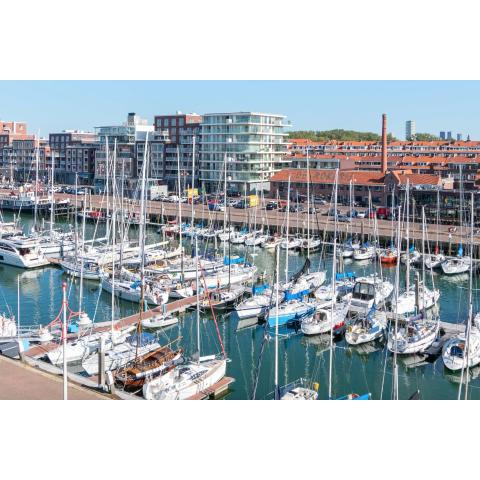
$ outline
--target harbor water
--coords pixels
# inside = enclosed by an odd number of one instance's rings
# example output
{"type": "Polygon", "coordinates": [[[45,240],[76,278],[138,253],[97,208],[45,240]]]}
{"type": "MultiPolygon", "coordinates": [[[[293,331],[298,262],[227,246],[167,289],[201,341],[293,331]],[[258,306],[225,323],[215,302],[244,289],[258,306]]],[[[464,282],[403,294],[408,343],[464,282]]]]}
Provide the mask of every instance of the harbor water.
{"type": "MultiPolygon", "coordinates": [[[[263,324],[241,328],[235,313],[217,314],[218,328],[229,359],[226,375],[235,378],[225,399],[250,399],[257,375],[256,399],[264,399],[270,396],[274,386],[274,332],[266,332],[263,324]]],[[[25,326],[37,326],[47,324],[55,318],[61,307],[63,281],[67,282],[68,301],[71,309],[77,311],[79,303],[79,281],[64,275],[61,269],[52,266],[35,270],[26,271],[0,264],[0,311],[9,312],[17,316],[17,280],[20,280],[20,325],[25,326]]],[[[392,386],[392,355],[388,353],[382,343],[368,344],[362,348],[349,347],[343,339],[334,345],[332,388],[334,398],[353,393],[371,393],[373,399],[390,399],[392,386]]],[[[328,399],[329,335],[306,337],[298,330],[282,331],[279,341],[279,376],[281,385],[303,378],[319,384],[319,398],[328,399]]],[[[413,357],[399,357],[399,397],[406,400],[418,389],[422,399],[456,399],[460,376],[444,369],[441,357],[430,363],[413,357]]],[[[452,277],[434,274],[435,287],[441,290],[439,311],[441,320],[453,323],[465,322],[468,311],[468,276],[452,277]]],[[[179,343],[187,355],[197,352],[196,315],[193,310],[180,315],[180,323],[157,333],[162,344],[181,336],[179,343]]],[[[101,289],[98,282],[84,281],[83,308],[95,322],[111,320],[111,296],[101,289]]],[[[246,255],[248,261],[255,263],[259,272],[271,281],[275,266],[275,252],[251,248],[231,246],[231,254],[246,255]]],[[[208,355],[222,351],[211,312],[201,312],[201,354],[208,355]]],[[[374,273],[374,264],[350,261],[344,265],[345,271],[353,271],[358,276],[374,273]]],[[[116,299],[114,315],[116,319],[138,312],[138,305],[116,299]]],[[[480,367],[470,371],[470,398],[480,399],[480,367]]],[[[327,282],[330,281],[331,259],[323,260],[319,254],[311,254],[311,270],[327,269],[327,282]]],[[[289,253],[288,258],[290,276],[302,267],[306,257],[301,254],[289,253]]],[[[148,227],[147,243],[162,240],[154,228],[148,227]]],[[[383,276],[394,282],[395,268],[382,268],[383,276]]],[[[478,311],[477,290],[480,284],[474,278],[474,311],[478,311]]],[[[285,251],[281,252],[280,273],[282,281],[285,274],[285,251]]],[[[31,226],[32,219],[25,214],[22,220],[25,230],[31,226]]],[[[199,245],[206,251],[214,252],[215,244],[199,245]]],[[[93,234],[94,226],[90,223],[87,227],[87,238],[93,234]]],[[[102,237],[104,226],[99,225],[96,237],[102,237]]],[[[132,240],[138,231],[134,226],[131,231],[132,240]]],[[[71,219],[63,223],[63,228],[72,223],[71,219]]],[[[219,242],[217,248],[221,255],[223,247],[219,242]]],[[[430,274],[427,274],[427,284],[431,284],[430,274]]],[[[405,282],[403,265],[401,282],[405,282]]],[[[185,248],[190,249],[188,239],[185,248]]]]}

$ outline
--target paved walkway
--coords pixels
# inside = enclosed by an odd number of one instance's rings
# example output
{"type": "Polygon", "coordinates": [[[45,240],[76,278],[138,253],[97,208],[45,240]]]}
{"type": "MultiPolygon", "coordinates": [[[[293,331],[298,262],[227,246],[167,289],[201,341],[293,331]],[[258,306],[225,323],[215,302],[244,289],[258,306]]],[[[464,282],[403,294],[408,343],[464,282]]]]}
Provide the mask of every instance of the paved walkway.
{"type": "MultiPolygon", "coordinates": [[[[23,364],[17,361],[0,356],[0,400],[59,400],[63,399],[63,383],[62,378],[41,371],[23,364]]],[[[94,400],[107,399],[107,397],[95,392],[73,384],[70,381],[68,391],[68,398],[74,400],[94,400]]]]}

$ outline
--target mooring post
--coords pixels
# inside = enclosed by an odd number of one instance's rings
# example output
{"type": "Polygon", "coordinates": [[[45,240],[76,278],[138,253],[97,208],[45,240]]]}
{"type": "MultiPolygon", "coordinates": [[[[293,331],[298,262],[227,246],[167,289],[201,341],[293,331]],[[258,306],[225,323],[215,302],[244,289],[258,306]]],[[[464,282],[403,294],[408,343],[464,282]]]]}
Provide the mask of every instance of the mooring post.
{"type": "Polygon", "coordinates": [[[98,360],[98,382],[99,388],[103,389],[105,385],[105,340],[103,336],[101,336],[100,339],[99,353],[98,360]]]}

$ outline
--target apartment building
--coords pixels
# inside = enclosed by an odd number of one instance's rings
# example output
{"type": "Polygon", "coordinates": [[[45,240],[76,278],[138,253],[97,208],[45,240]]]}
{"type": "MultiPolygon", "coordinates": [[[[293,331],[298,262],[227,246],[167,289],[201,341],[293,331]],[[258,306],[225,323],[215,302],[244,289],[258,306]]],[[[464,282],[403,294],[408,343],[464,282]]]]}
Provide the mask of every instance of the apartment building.
{"type": "Polygon", "coordinates": [[[162,178],[170,190],[178,189],[178,171],[180,166],[180,176],[182,184],[181,188],[184,189],[191,185],[195,176],[195,184],[198,185],[198,179],[200,151],[200,139],[202,116],[194,113],[186,114],[179,112],[173,115],[156,115],[154,118],[155,131],[164,135],[170,140],[165,143],[163,171],[162,178]],[[193,167],[195,163],[195,172],[193,172],[193,167]],[[195,161],[192,160],[195,154],[195,161]]]}
{"type": "Polygon", "coordinates": [[[51,133],[49,136],[49,142],[52,154],[55,161],[55,181],[61,183],[74,184],[76,180],[80,185],[93,185],[95,166],[95,153],[99,146],[98,136],[92,132],[86,132],[74,130],[66,130],[59,133],[51,133]]]}
{"type": "MultiPolygon", "coordinates": [[[[134,113],[129,113],[125,123],[117,125],[100,126],[95,128],[95,132],[98,137],[99,146],[95,153],[95,161],[94,184],[96,191],[104,191],[106,184],[106,160],[107,142],[111,161],[113,157],[113,151],[116,147],[116,164],[115,177],[119,182],[123,178],[124,186],[124,192],[126,196],[132,196],[137,187],[138,179],[137,153],[136,149],[138,144],[145,141],[147,134],[153,134],[155,128],[146,120],[134,113]]],[[[109,172],[112,166],[113,164],[109,162],[109,172]]]]}
{"type": "Polygon", "coordinates": [[[226,162],[227,174],[227,188],[231,191],[259,192],[270,188],[270,177],[290,164],[290,160],[287,156],[287,148],[285,128],[288,126],[283,115],[253,112],[233,112],[231,113],[212,113],[204,114],[201,129],[200,152],[200,170],[199,174],[202,187],[208,192],[216,191],[223,184],[225,172],[224,167],[226,162]]]}

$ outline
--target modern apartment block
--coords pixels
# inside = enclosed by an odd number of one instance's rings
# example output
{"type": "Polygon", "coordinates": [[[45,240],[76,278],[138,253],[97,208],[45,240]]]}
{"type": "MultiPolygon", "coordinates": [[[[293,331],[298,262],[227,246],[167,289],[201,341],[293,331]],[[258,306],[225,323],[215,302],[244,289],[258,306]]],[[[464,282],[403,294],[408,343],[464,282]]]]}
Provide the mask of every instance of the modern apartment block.
{"type": "Polygon", "coordinates": [[[195,184],[198,185],[199,160],[199,141],[200,137],[202,116],[194,113],[184,114],[178,112],[174,115],[156,115],[154,118],[155,131],[168,137],[169,141],[165,143],[163,171],[161,178],[167,183],[169,190],[173,190],[178,188],[178,158],[180,162],[180,176],[183,190],[192,184],[193,156],[195,153],[195,184]]]}
{"type": "Polygon", "coordinates": [[[51,133],[49,136],[49,142],[52,156],[55,160],[55,178],[56,182],[70,184],[74,184],[76,179],[79,185],[93,185],[95,166],[95,153],[99,146],[98,138],[95,133],[72,130],[66,130],[59,133],[51,133]]]}
{"type": "Polygon", "coordinates": [[[225,159],[227,159],[227,188],[231,191],[248,192],[259,192],[263,190],[269,190],[269,181],[273,174],[289,165],[290,159],[286,156],[287,148],[285,128],[286,124],[284,115],[250,112],[233,112],[231,113],[211,113],[203,115],[200,146],[200,181],[203,188],[208,192],[214,192],[223,184],[225,159]]]}
{"type": "Polygon", "coordinates": [[[95,153],[95,165],[94,186],[97,191],[103,191],[106,184],[106,146],[108,141],[109,152],[112,154],[116,144],[116,171],[115,176],[117,180],[124,179],[124,192],[126,196],[130,196],[136,188],[138,181],[137,154],[136,149],[138,142],[144,142],[146,137],[147,133],[152,134],[154,130],[153,125],[150,125],[147,120],[142,118],[134,113],[129,113],[126,122],[122,124],[96,127],[95,130],[98,137],[99,147],[95,153]]]}

